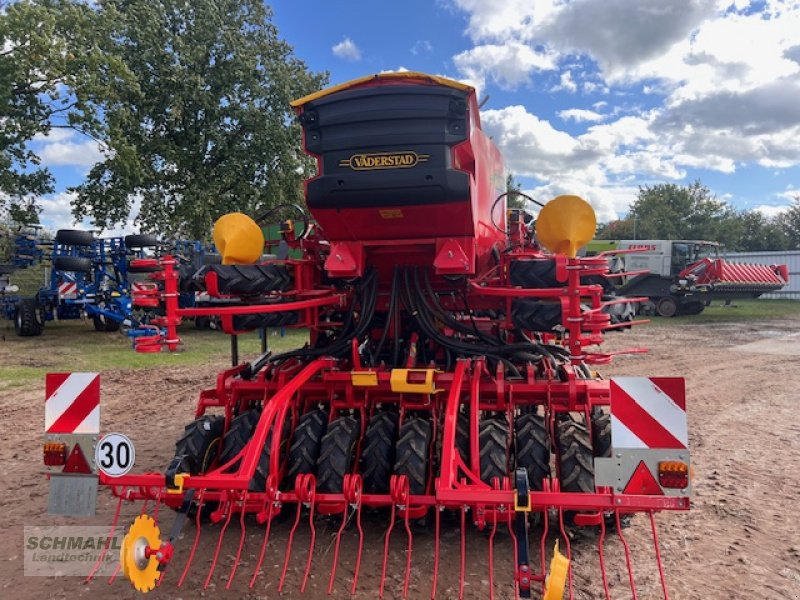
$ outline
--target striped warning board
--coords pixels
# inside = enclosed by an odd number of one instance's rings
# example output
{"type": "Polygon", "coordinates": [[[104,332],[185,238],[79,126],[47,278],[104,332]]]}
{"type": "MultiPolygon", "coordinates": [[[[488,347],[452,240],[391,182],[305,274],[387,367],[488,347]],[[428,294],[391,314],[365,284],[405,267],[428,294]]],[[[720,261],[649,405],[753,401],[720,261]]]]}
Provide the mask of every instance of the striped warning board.
{"type": "Polygon", "coordinates": [[[98,373],[51,373],[46,375],[45,433],[58,434],[98,434],[100,421],[100,379],[98,373]]]}
{"type": "Polygon", "coordinates": [[[681,378],[616,377],[611,379],[611,402],[612,444],[613,448],[688,449],[688,436],[685,395],[685,381],[681,378]]]}
{"type": "Polygon", "coordinates": [[[65,299],[77,298],[77,283],[73,282],[65,282],[58,285],[58,294],[60,298],[65,299]]]}

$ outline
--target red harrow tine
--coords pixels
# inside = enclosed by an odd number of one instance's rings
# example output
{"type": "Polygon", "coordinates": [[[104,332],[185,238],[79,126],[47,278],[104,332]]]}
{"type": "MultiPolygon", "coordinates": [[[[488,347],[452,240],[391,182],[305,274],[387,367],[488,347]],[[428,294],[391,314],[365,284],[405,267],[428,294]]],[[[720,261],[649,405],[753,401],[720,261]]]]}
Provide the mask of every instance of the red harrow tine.
{"type": "Polygon", "coordinates": [[[629,580],[632,596],[632,600],[638,600],[638,596],[636,591],[629,546],[622,532],[622,528],[619,510],[615,510],[615,515],[617,534],[620,539],[623,546],[628,572],[629,580]]]}
{"type": "Polygon", "coordinates": [[[566,548],[566,556],[569,561],[567,569],[568,577],[568,582],[569,596],[570,600],[574,600],[573,576],[572,571],[571,548],[569,539],[564,526],[563,513],[563,509],[559,508],[558,512],[559,518],[559,534],[562,539],[564,539],[566,548]]]}
{"type": "Polygon", "coordinates": [[[441,512],[438,506],[434,506],[435,529],[434,554],[434,561],[432,581],[431,600],[435,599],[438,577],[440,542],[440,518],[441,512]]]}
{"type": "Polygon", "coordinates": [[[466,542],[465,538],[466,520],[466,506],[462,504],[460,511],[460,567],[459,590],[459,600],[463,600],[465,579],[465,562],[466,548],[465,550],[466,542]]]}
{"type": "Polygon", "coordinates": [[[201,531],[201,517],[202,509],[204,505],[203,498],[205,490],[198,490],[197,499],[197,503],[195,519],[195,523],[196,531],[192,546],[185,566],[176,586],[180,588],[183,584],[187,576],[197,549],[199,543],[201,531]]]}
{"type": "Polygon", "coordinates": [[[343,493],[346,505],[342,515],[342,522],[336,536],[333,557],[333,563],[327,593],[331,594],[333,590],[338,559],[341,537],[349,518],[354,513],[349,513],[348,506],[353,509],[356,519],[357,527],[359,534],[359,543],[353,581],[351,589],[351,595],[355,594],[358,578],[363,547],[363,530],[361,524],[361,515],[363,483],[360,475],[356,474],[345,474],[343,482],[343,493]]]}
{"type": "Polygon", "coordinates": [[[666,581],[660,549],[658,538],[657,528],[654,513],[652,510],[648,511],[653,537],[654,546],[656,559],[658,567],[662,589],[665,600],[669,600],[669,596],[666,581]]]}
{"type": "Polygon", "coordinates": [[[266,525],[264,537],[261,548],[258,560],[249,584],[249,588],[253,588],[263,562],[270,534],[274,504],[274,500],[267,500],[267,507],[265,512],[266,520],[266,525]]]}
{"type": "Polygon", "coordinates": [[[413,538],[409,522],[409,508],[408,504],[410,491],[410,485],[406,475],[392,475],[390,482],[390,493],[392,500],[390,519],[390,523],[385,534],[384,553],[379,597],[383,599],[388,561],[388,555],[391,536],[395,523],[397,509],[404,510],[404,519],[405,529],[408,537],[407,556],[404,584],[403,598],[407,598],[410,574],[411,557],[413,538]]]}
{"type": "Polygon", "coordinates": [[[305,589],[311,566],[316,536],[316,532],[314,524],[315,493],[316,483],[315,478],[313,474],[299,474],[295,481],[295,493],[297,497],[297,509],[295,521],[289,535],[286,548],[286,555],[279,583],[278,591],[282,593],[288,568],[294,536],[294,535],[299,524],[302,508],[305,503],[309,508],[309,524],[311,533],[308,557],[301,586],[301,594],[305,589]]]}
{"type": "Polygon", "coordinates": [[[230,500],[226,500],[225,503],[227,505],[225,510],[226,514],[225,522],[220,532],[215,550],[209,570],[206,579],[205,578],[203,589],[207,589],[213,576],[214,571],[218,560],[220,551],[226,531],[230,523],[233,512],[233,502],[230,500]]]}
{"type": "Polygon", "coordinates": [[[494,600],[493,559],[493,549],[494,539],[497,529],[497,509],[495,508],[492,512],[493,517],[492,520],[492,530],[489,537],[488,544],[488,562],[489,580],[488,578],[489,586],[489,599],[494,600]]]}
{"type": "Polygon", "coordinates": [[[122,496],[118,500],[111,526],[106,542],[101,553],[93,567],[90,573],[87,577],[84,582],[87,583],[91,582],[102,564],[104,560],[111,543],[111,539],[115,532],[120,515],[121,507],[123,500],[122,496]]]}
{"type": "Polygon", "coordinates": [[[604,592],[606,600],[611,600],[610,593],[608,586],[607,573],[605,567],[604,548],[604,544],[606,532],[605,516],[602,514],[600,521],[600,533],[598,541],[598,547],[599,561],[604,592]]]}
{"type": "Polygon", "coordinates": [[[240,513],[240,525],[241,533],[236,555],[234,559],[225,589],[230,589],[234,577],[239,563],[246,535],[245,519],[247,502],[247,491],[245,491],[241,500],[242,506],[240,513]]]}

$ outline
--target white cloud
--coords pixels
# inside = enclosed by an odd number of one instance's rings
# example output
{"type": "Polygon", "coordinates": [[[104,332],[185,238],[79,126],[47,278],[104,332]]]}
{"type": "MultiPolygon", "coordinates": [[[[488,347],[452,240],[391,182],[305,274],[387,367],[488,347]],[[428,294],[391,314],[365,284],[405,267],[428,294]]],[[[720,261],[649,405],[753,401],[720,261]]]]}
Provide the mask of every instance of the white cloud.
{"type": "Polygon", "coordinates": [[[361,51],[355,43],[349,37],[345,37],[342,41],[336,44],[331,48],[334,55],[345,60],[352,61],[359,61],[361,58],[361,51]]]}
{"type": "Polygon", "coordinates": [[[477,46],[454,56],[453,61],[456,67],[465,79],[475,83],[477,88],[483,88],[488,78],[504,89],[513,89],[526,84],[530,81],[531,74],[536,71],[551,70],[556,68],[555,57],[551,54],[534,50],[526,44],[515,42],[511,42],[504,44],[490,44],[477,46]]]}
{"type": "Polygon", "coordinates": [[[565,70],[560,75],[560,81],[558,85],[551,88],[551,91],[566,91],[572,93],[577,92],[577,85],[572,78],[572,74],[570,70],[565,70]]]}
{"type": "MultiPolygon", "coordinates": [[[[81,221],[76,221],[72,215],[72,204],[78,195],[70,191],[44,195],[39,199],[38,203],[41,208],[40,221],[45,228],[54,232],[60,229],[76,229],[91,230],[95,229],[90,219],[86,218],[81,221]]],[[[129,217],[126,221],[111,229],[98,232],[106,237],[127,235],[138,231],[135,222],[141,208],[141,197],[134,197],[132,203],[132,207],[129,217]]]]}
{"type": "Polygon", "coordinates": [[[557,114],[562,120],[566,121],[573,120],[578,123],[585,122],[599,122],[604,120],[607,116],[591,110],[572,108],[574,109],[569,109],[558,111],[557,114]]]}
{"type": "Polygon", "coordinates": [[[411,47],[410,51],[413,55],[428,54],[432,52],[433,48],[432,44],[427,40],[419,40],[411,47]]]}
{"type": "Polygon", "coordinates": [[[105,154],[99,143],[70,130],[56,128],[51,130],[47,136],[41,135],[34,136],[34,142],[39,146],[36,151],[45,166],[65,166],[90,167],[105,159],[105,154]]]}
{"type": "Polygon", "coordinates": [[[500,40],[515,37],[525,39],[529,38],[531,28],[536,26],[546,19],[555,10],[559,0],[453,0],[453,4],[469,14],[467,32],[474,41],[491,39],[500,40]]]}
{"type": "Polygon", "coordinates": [[[758,205],[752,210],[759,212],[766,217],[773,218],[778,216],[786,212],[790,207],[790,205],[777,206],[773,205],[758,205]]]}

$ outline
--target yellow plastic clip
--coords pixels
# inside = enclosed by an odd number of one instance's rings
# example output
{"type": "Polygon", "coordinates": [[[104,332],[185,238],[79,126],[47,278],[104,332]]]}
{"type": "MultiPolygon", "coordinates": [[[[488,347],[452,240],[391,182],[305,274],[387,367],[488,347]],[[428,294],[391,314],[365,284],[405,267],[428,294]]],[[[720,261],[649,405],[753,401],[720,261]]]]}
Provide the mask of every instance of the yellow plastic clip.
{"type": "Polygon", "coordinates": [[[391,391],[398,393],[409,393],[432,394],[442,391],[435,388],[434,375],[437,371],[434,369],[392,369],[390,375],[390,383],[391,391]],[[408,377],[413,374],[424,374],[424,380],[419,382],[409,382],[408,377]]]}
{"type": "Polygon", "coordinates": [[[545,592],[542,600],[562,600],[565,588],[569,565],[570,562],[568,558],[560,553],[558,539],[554,546],[554,554],[550,564],[550,572],[547,578],[545,592]]]}
{"type": "Polygon", "coordinates": [[[519,498],[518,493],[515,492],[514,497],[514,512],[531,512],[532,508],[532,503],[529,494],[528,501],[528,506],[519,506],[519,498]]]}
{"type": "Polygon", "coordinates": [[[183,489],[184,481],[189,475],[189,473],[176,473],[173,480],[176,487],[173,488],[167,487],[167,494],[183,494],[183,489]]]}
{"type": "Polygon", "coordinates": [[[378,385],[378,377],[377,372],[371,371],[351,371],[351,382],[354,387],[373,387],[378,385]]]}

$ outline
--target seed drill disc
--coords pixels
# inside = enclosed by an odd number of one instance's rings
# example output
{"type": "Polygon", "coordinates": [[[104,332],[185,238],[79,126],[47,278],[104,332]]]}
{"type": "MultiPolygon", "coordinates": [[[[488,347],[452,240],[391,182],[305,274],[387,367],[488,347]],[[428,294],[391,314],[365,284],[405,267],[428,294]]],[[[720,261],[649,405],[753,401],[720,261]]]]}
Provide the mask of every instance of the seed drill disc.
{"type": "Polygon", "coordinates": [[[161,547],[160,530],[153,518],[147,515],[140,515],[135,519],[122,541],[120,552],[120,561],[124,576],[128,578],[139,592],[148,592],[154,588],[160,576],[158,569],[159,563],[155,556],[145,557],[145,548],[157,548],[161,547]]]}

